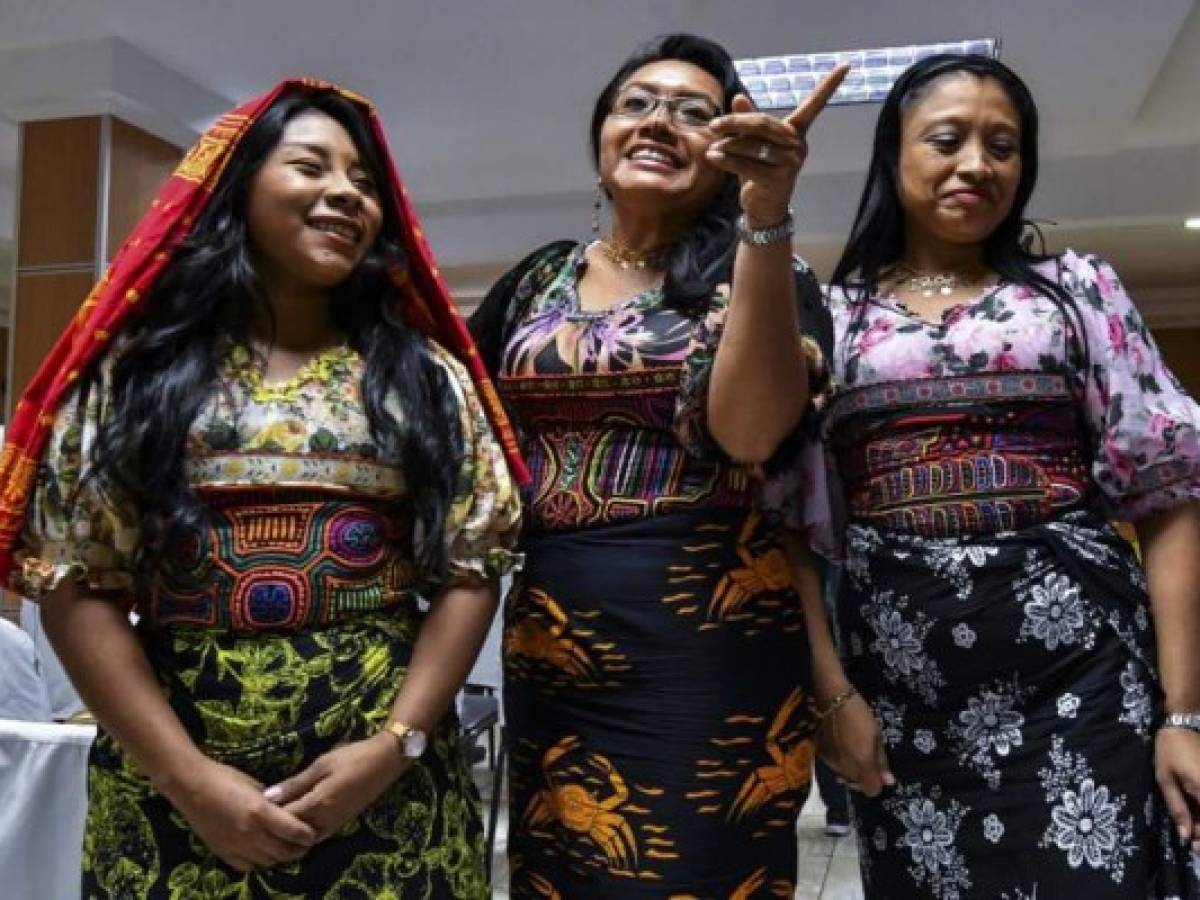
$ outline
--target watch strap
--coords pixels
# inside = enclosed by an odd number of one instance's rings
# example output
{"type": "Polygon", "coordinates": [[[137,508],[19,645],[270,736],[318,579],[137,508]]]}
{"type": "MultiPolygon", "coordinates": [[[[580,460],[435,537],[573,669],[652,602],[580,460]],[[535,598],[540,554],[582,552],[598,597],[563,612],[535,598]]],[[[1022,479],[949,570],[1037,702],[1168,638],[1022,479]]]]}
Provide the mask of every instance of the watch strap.
{"type": "Polygon", "coordinates": [[[423,751],[426,738],[424,733],[413,726],[403,722],[394,720],[388,722],[382,729],[392,735],[396,742],[397,748],[401,755],[407,759],[415,759],[420,757],[421,753],[411,753],[409,745],[410,741],[417,737],[423,751]]]}
{"type": "Polygon", "coordinates": [[[763,228],[751,228],[744,214],[740,215],[736,221],[736,228],[739,239],[744,243],[754,246],[766,246],[789,241],[795,231],[794,217],[789,207],[788,213],[779,223],[763,228]]]}

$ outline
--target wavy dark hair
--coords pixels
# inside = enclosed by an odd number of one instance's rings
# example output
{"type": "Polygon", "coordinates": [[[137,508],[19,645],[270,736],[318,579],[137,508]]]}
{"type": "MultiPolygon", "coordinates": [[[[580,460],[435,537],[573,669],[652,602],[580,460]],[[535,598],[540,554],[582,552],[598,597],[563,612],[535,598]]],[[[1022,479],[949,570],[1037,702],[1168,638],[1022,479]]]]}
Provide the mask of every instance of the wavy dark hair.
{"type": "MultiPolygon", "coordinates": [[[[719,191],[691,228],[673,246],[668,257],[663,289],[665,304],[694,317],[706,311],[714,286],[729,278],[736,249],[736,220],[740,212],[737,177],[727,173],[719,191]]],[[[634,72],[646,65],[665,60],[676,60],[691,64],[710,74],[720,85],[723,93],[722,112],[729,113],[734,96],[748,93],[728,52],[718,44],[705,38],[685,33],[674,33],[655,38],[635,51],[618,69],[602,90],[594,104],[589,133],[593,165],[598,166],[601,128],[610,113],[617,93],[634,72]]]]}
{"type": "Polygon", "coordinates": [[[252,182],[292,119],[309,111],[324,113],[346,129],[383,197],[384,219],[379,238],[352,275],[330,293],[331,317],[366,362],[361,391],[377,455],[403,469],[408,491],[405,501],[420,539],[413,540],[419,565],[432,578],[445,573],[446,559],[440,536],[464,451],[455,396],[444,369],[432,358],[423,335],[405,325],[398,314],[390,270],[404,264],[400,222],[394,204],[387,201],[392,188],[383,153],[360,110],[334,91],[284,93],[250,129],[230,159],[209,204],[144,301],[145,312],[124,333],[112,370],[111,408],[90,455],[94,476],[130,497],[140,515],[145,551],[154,552],[208,522],[206,507],[185,478],[185,440],[206,400],[221,387],[219,370],[231,345],[248,346],[255,327],[274,328],[271,309],[260,287],[245,215],[252,182]],[[401,413],[399,420],[387,410],[386,399],[396,397],[401,413]]]}
{"type": "MultiPolygon", "coordinates": [[[[897,188],[903,113],[919,102],[937,80],[957,74],[993,80],[1004,90],[1019,117],[1021,172],[1010,212],[985,241],[984,254],[987,264],[1006,282],[1025,286],[1046,296],[1059,308],[1070,331],[1081,337],[1084,333],[1073,299],[1059,281],[1048,278],[1034,267],[1050,258],[1032,250],[1035,227],[1024,216],[1038,177],[1038,110],[1029,89],[1017,74],[1000,61],[982,55],[938,54],[917,62],[899,77],[884,102],[878,118],[866,181],[849,239],[829,282],[859,304],[846,338],[848,344],[865,316],[865,299],[877,290],[879,277],[901,258],[905,245],[905,222],[897,188]]],[[[1078,348],[1086,356],[1085,344],[1078,348]]]]}

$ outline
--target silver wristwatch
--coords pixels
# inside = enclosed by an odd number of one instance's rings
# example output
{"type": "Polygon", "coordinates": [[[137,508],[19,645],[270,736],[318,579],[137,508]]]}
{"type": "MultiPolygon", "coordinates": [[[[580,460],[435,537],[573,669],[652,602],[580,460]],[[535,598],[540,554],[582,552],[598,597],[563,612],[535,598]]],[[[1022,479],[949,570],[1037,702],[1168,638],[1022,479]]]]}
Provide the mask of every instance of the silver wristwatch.
{"type": "Polygon", "coordinates": [[[751,228],[744,214],[740,215],[736,221],[736,228],[739,239],[743,242],[755,246],[766,246],[787,241],[793,236],[795,229],[792,211],[790,207],[784,219],[775,225],[763,228],[751,228]]]}
{"type": "Polygon", "coordinates": [[[1171,713],[1166,715],[1160,727],[1182,728],[1200,733],[1200,713],[1171,713]]]}

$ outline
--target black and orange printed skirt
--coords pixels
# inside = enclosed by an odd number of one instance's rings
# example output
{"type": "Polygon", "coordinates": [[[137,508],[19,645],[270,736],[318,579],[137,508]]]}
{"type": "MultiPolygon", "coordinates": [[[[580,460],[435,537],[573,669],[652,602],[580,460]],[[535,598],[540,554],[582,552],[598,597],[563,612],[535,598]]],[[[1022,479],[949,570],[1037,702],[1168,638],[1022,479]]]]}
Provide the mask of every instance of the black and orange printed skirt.
{"type": "Polygon", "coordinates": [[[794,824],[808,793],[813,755],[809,654],[802,609],[782,547],[755,512],[706,510],[528,537],[526,569],[509,594],[505,611],[505,700],[512,752],[512,792],[509,850],[512,898],[675,898],[679,899],[791,897],[798,863],[794,824]]]}

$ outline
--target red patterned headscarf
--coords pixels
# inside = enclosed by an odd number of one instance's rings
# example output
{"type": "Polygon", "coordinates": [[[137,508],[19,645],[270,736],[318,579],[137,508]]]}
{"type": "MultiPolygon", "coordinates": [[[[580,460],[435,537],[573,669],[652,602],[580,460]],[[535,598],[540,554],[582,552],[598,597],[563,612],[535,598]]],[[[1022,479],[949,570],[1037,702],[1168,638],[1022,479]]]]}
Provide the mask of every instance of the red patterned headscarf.
{"type": "Polygon", "coordinates": [[[189,150],[113,260],[106,273],[83,301],[81,308],[50,351],[14,409],[0,461],[0,584],[6,584],[43,454],[58,408],[81,374],[103,354],[168,264],[172,250],[184,240],[209,202],[226,164],[257,119],[284,93],[335,91],[361,109],[380,148],[392,188],[383,202],[392,202],[402,230],[408,268],[394,277],[405,321],[451,351],[468,368],[514,476],[524,485],[530,477],[498,397],[436,265],[387,146],[385,135],[372,103],[360,95],[316,79],[288,80],[220,117],[189,150]]]}

